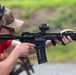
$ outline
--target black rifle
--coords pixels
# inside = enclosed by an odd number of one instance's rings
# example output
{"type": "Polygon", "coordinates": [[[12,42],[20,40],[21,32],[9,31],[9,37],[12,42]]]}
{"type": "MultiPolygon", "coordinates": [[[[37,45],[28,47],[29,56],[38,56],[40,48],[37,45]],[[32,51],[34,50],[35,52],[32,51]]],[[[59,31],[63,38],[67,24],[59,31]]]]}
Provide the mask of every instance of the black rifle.
{"type": "MultiPolygon", "coordinates": [[[[4,41],[10,40],[19,39],[20,42],[25,42],[32,43],[36,45],[36,49],[38,61],[39,64],[46,62],[47,62],[46,54],[45,49],[45,43],[47,40],[51,40],[54,46],[55,44],[56,46],[56,42],[53,40],[57,39],[61,41],[63,40],[61,39],[65,36],[69,36],[74,40],[76,40],[76,33],[71,32],[59,33],[46,33],[47,30],[49,30],[49,26],[47,24],[43,24],[40,26],[39,27],[41,31],[37,33],[24,32],[23,31],[21,35],[0,35],[0,41],[2,42],[6,42],[4,41]]],[[[64,45],[65,45],[63,42],[61,43],[64,45]]]]}

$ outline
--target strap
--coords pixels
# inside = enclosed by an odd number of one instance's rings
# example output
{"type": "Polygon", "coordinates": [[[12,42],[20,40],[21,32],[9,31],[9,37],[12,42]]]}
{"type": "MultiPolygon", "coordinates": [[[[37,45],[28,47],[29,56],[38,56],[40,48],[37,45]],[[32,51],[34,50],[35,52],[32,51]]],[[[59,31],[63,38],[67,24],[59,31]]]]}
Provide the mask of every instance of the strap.
{"type": "Polygon", "coordinates": [[[2,4],[0,4],[0,20],[1,20],[4,14],[5,8],[6,7],[2,4]]]}

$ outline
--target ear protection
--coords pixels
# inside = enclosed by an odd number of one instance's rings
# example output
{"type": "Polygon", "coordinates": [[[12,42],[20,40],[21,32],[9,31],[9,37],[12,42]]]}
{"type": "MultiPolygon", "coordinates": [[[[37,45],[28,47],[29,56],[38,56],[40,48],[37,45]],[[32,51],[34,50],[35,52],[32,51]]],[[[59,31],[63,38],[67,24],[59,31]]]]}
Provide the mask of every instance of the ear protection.
{"type": "Polygon", "coordinates": [[[0,4],[0,20],[2,20],[4,14],[5,8],[6,7],[2,4],[0,4]]]}
{"type": "MultiPolygon", "coordinates": [[[[5,10],[5,6],[2,4],[0,4],[0,20],[2,20],[5,10]]],[[[2,27],[7,28],[8,28],[10,32],[13,32],[11,34],[15,32],[14,28],[12,28],[6,27],[1,25],[0,28],[0,32],[2,27]]]]}

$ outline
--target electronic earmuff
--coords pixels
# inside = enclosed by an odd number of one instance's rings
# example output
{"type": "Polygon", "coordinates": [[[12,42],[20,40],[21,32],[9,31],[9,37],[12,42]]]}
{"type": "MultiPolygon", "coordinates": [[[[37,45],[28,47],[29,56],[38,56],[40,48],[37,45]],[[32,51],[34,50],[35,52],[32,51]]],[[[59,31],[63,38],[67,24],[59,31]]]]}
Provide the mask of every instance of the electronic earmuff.
{"type": "MultiPolygon", "coordinates": [[[[3,22],[1,20],[2,20],[5,10],[5,6],[2,4],[0,4],[0,18],[0,22],[3,22]]],[[[2,25],[0,23],[0,30],[1,32],[2,25]]]]}
{"type": "Polygon", "coordinates": [[[5,8],[6,7],[2,4],[0,4],[0,20],[2,20],[4,14],[5,8]]]}

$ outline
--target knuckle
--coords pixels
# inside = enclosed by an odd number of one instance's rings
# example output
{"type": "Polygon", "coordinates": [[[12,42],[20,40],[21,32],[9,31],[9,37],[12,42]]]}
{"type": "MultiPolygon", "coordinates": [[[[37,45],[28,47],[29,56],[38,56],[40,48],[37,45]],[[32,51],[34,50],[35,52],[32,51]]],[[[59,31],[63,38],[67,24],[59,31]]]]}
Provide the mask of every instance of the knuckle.
{"type": "Polygon", "coordinates": [[[29,46],[27,44],[26,48],[29,49],[29,46]]]}

